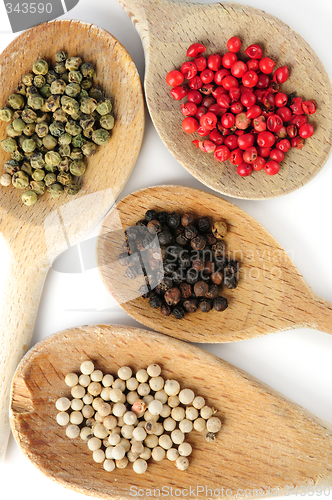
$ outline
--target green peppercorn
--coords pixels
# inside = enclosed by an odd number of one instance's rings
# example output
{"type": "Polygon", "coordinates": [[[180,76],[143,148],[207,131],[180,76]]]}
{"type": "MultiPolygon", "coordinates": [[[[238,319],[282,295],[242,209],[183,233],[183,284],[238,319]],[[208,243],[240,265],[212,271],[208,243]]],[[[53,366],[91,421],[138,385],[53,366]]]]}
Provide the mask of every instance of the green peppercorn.
{"type": "Polygon", "coordinates": [[[99,101],[103,99],[103,94],[101,90],[95,87],[92,87],[89,92],[89,96],[97,101],[99,101]]]}
{"type": "Polygon", "coordinates": [[[17,171],[19,172],[14,173],[12,177],[12,185],[16,188],[20,189],[24,189],[28,187],[29,183],[29,177],[26,173],[22,171],[17,171]]]}
{"type": "Polygon", "coordinates": [[[0,119],[3,121],[8,122],[12,119],[13,113],[13,111],[9,108],[7,107],[3,107],[0,111],[0,119]]]}
{"type": "Polygon", "coordinates": [[[32,124],[25,124],[24,130],[23,131],[24,135],[28,136],[32,136],[35,132],[36,124],[34,123],[30,123],[32,124]]]}
{"type": "Polygon", "coordinates": [[[66,72],[62,74],[61,73],[61,78],[67,85],[69,82],[69,74],[70,73],[66,72]]]}
{"type": "Polygon", "coordinates": [[[22,77],[22,83],[27,86],[29,86],[33,85],[34,76],[36,76],[32,73],[28,73],[22,77]]]}
{"type": "Polygon", "coordinates": [[[39,59],[41,60],[37,60],[33,65],[33,67],[32,69],[33,73],[40,75],[46,75],[48,71],[48,64],[45,60],[39,59]]]}
{"type": "Polygon", "coordinates": [[[96,111],[101,115],[106,115],[110,113],[112,109],[112,105],[109,99],[104,100],[106,101],[100,102],[97,106],[96,111]]]}
{"type": "Polygon", "coordinates": [[[45,76],[46,81],[49,85],[54,81],[58,79],[58,75],[54,70],[50,70],[45,76]]]}
{"type": "Polygon", "coordinates": [[[25,100],[23,96],[19,94],[11,94],[8,98],[8,103],[11,108],[16,109],[21,109],[23,108],[25,104],[25,100]]]}
{"type": "Polygon", "coordinates": [[[23,171],[30,177],[32,176],[32,169],[31,164],[27,161],[25,160],[22,164],[20,169],[23,171]]]}
{"type": "Polygon", "coordinates": [[[37,115],[35,111],[30,108],[25,108],[24,110],[23,108],[22,114],[21,116],[23,121],[26,123],[32,123],[36,122],[37,118],[37,115]]]}
{"type": "Polygon", "coordinates": [[[97,107],[97,101],[94,99],[90,97],[83,97],[80,102],[80,109],[83,113],[87,114],[91,114],[97,107]]]}
{"type": "Polygon", "coordinates": [[[35,131],[38,137],[41,138],[45,137],[48,134],[49,130],[48,124],[46,122],[36,123],[35,131]]]}
{"type": "Polygon", "coordinates": [[[82,114],[82,112],[78,110],[79,111],[75,111],[70,115],[72,119],[73,120],[74,120],[78,122],[81,118],[82,114]]]}
{"type": "Polygon", "coordinates": [[[39,168],[40,169],[35,169],[32,173],[32,179],[35,181],[41,181],[43,180],[45,176],[45,172],[44,170],[39,168]]]}
{"type": "Polygon", "coordinates": [[[65,63],[66,69],[70,71],[75,71],[79,69],[79,68],[82,64],[82,59],[79,57],[71,57],[67,59],[65,63]]]}
{"type": "Polygon", "coordinates": [[[61,79],[59,79],[52,82],[51,87],[51,92],[52,94],[56,94],[63,95],[65,91],[66,87],[66,83],[61,79]]]}
{"type": "Polygon", "coordinates": [[[43,144],[48,150],[51,150],[55,148],[57,144],[57,142],[56,138],[49,134],[42,138],[43,144]]]}
{"type": "Polygon", "coordinates": [[[68,74],[68,81],[71,83],[75,83],[80,84],[83,79],[82,73],[78,71],[70,71],[68,74]]]}
{"type": "Polygon", "coordinates": [[[81,90],[80,94],[77,97],[77,98],[79,101],[84,97],[88,97],[89,95],[87,91],[85,90],[81,90]]]}
{"type": "Polygon", "coordinates": [[[56,182],[57,178],[55,174],[53,173],[48,173],[45,175],[44,182],[47,187],[50,186],[56,182]]]}
{"type": "Polygon", "coordinates": [[[43,112],[39,111],[38,114],[36,121],[36,123],[39,123],[46,122],[47,124],[51,122],[51,120],[50,113],[46,112],[43,112]]]}
{"type": "Polygon", "coordinates": [[[46,83],[46,80],[44,76],[40,74],[39,74],[35,76],[33,83],[35,87],[39,88],[43,87],[46,83]]]}
{"type": "Polygon", "coordinates": [[[68,96],[72,97],[76,97],[80,93],[81,89],[80,85],[77,83],[71,83],[66,86],[65,92],[68,96]]]}
{"type": "Polygon", "coordinates": [[[9,123],[6,127],[6,132],[9,137],[13,138],[18,137],[22,135],[22,132],[17,131],[13,128],[13,124],[11,123],[9,123]]]}
{"type": "Polygon", "coordinates": [[[58,137],[64,133],[65,133],[65,127],[63,123],[61,122],[55,121],[49,125],[49,131],[53,136],[58,137]]]}
{"type": "Polygon", "coordinates": [[[73,160],[82,160],[83,158],[83,154],[81,149],[79,148],[73,148],[71,152],[70,157],[73,160]]]}
{"type": "Polygon", "coordinates": [[[105,129],[108,130],[109,130],[113,129],[114,125],[114,118],[112,115],[108,114],[103,116],[100,118],[100,126],[105,129]]]}
{"type": "Polygon", "coordinates": [[[73,181],[72,175],[68,172],[62,172],[58,174],[57,178],[57,182],[58,182],[63,185],[66,186],[72,183],[73,181]]]}
{"type": "Polygon", "coordinates": [[[84,139],[83,138],[81,134],[77,134],[79,135],[74,136],[72,140],[72,146],[75,148],[81,148],[83,144],[84,139]]]}
{"type": "Polygon", "coordinates": [[[95,75],[95,71],[94,66],[90,63],[84,63],[80,66],[80,70],[84,78],[93,78],[95,75]]]}
{"type": "Polygon", "coordinates": [[[60,154],[54,151],[50,151],[45,154],[45,163],[48,165],[52,166],[56,166],[60,163],[61,159],[60,154]]]}
{"type": "Polygon", "coordinates": [[[22,83],[20,83],[17,88],[16,93],[23,95],[23,96],[26,95],[26,86],[22,83]]]}
{"type": "Polygon", "coordinates": [[[60,96],[56,95],[52,95],[47,99],[45,101],[45,111],[49,111],[53,112],[60,108],[60,96]]]}
{"type": "Polygon", "coordinates": [[[25,152],[25,159],[29,161],[30,161],[32,156],[33,156],[34,152],[25,152]]]}
{"type": "Polygon", "coordinates": [[[92,81],[88,79],[83,79],[80,85],[81,85],[81,88],[86,91],[90,90],[92,86],[92,81]]]}
{"type": "Polygon", "coordinates": [[[35,110],[38,110],[42,108],[45,102],[44,98],[39,95],[30,95],[28,98],[28,106],[35,110]]]}
{"type": "Polygon", "coordinates": [[[62,185],[58,183],[55,183],[50,186],[49,186],[48,190],[52,198],[58,198],[62,194],[64,190],[62,185]]]}
{"type": "Polygon", "coordinates": [[[95,130],[92,134],[92,139],[96,144],[101,145],[106,144],[110,139],[110,135],[108,131],[104,129],[97,129],[99,130],[95,130]]]}
{"type": "Polygon", "coordinates": [[[68,133],[66,132],[58,138],[58,144],[61,146],[65,146],[71,144],[72,138],[72,136],[68,133]]]}
{"type": "Polygon", "coordinates": [[[60,51],[56,53],[55,57],[55,61],[58,62],[63,62],[67,59],[67,55],[66,52],[62,51],[60,51]]]}
{"type": "Polygon", "coordinates": [[[21,148],[22,148],[22,145],[25,140],[26,140],[26,136],[22,135],[20,135],[17,139],[18,146],[21,148]]]}
{"type": "Polygon", "coordinates": [[[44,169],[49,173],[56,173],[58,169],[58,166],[45,164],[45,165],[44,169]]]}
{"type": "Polygon", "coordinates": [[[58,167],[59,172],[68,172],[70,168],[70,166],[72,162],[69,158],[63,158],[59,164],[58,167]]]}
{"type": "Polygon", "coordinates": [[[53,113],[53,119],[56,121],[60,122],[65,123],[68,121],[68,117],[67,113],[60,108],[53,113]]]}
{"type": "Polygon", "coordinates": [[[93,127],[95,123],[95,120],[93,116],[88,114],[83,114],[81,117],[80,121],[80,125],[84,131],[85,130],[93,127]]]}
{"type": "Polygon", "coordinates": [[[74,182],[70,184],[65,188],[67,194],[70,195],[76,195],[79,191],[81,188],[80,184],[78,182],[74,182]]]}
{"type": "Polygon", "coordinates": [[[35,153],[31,158],[30,163],[31,161],[31,166],[35,169],[41,169],[45,166],[45,162],[42,153],[38,152],[39,153],[35,153]]]}
{"type": "Polygon", "coordinates": [[[84,161],[78,160],[76,160],[72,162],[70,166],[70,173],[75,176],[79,176],[83,175],[86,169],[86,165],[85,165],[84,161]]]}
{"type": "Polygon", "coordinates": [[[67,113],[71,115],[72,114],[79,111],[80,107],[79,103],[74,99],[70,97],[66,96],[62,96],[61,99],[61,105],[63,110],[67,113]]]}
{"type": "Polygon", "coordinates": [[[66,124],[65,127],[65,131],[72,136],[75,136],[81,133],[82,132],[82,128],[73,120],[69,120],[66,124]]]}
{"type": "Polygon", "coordinates": [[[69,157],[71,153],[71,149],[69,145],[64,145],[59,147],[58,151],[61,157],[69,157]]]}
{"type": "Polygon", "coordinates": [[[32,206],[36,203],[38,196],[37,198],[37,194],[35,191],[29,190],[22,194],[22,202],[27,206],[32,206]]]}
{"type": "Polygon", "coordinates": [[[46,190],[46,186],[44,181],[36,181],[32,180],[30,183],[30,185],[31,189],[37,193],[39,195],[44,194],[45,190],[46,190]]]}
{"type": "Polygon", "coordinates": [[[24,152],[29,153],[34,151],[36,147],[36,144],[34,140],[32,139],[25,139],[22,144],[22,148],[24,152]]]}
{"type": "Polygon", "coordinates": [[[29,96],[35,95],[39,95],[38,89],[34,86],[31,86],[27,88],[26,95],[29,96]]]}
{"type": "Polygon", "coordinates": [[[59,62],[55,64],[54,69],[55,72],[61,75],[62,74],[66,72],[65,62],[59,62]]]}
{"type": "Polygon", "coordinates": [[[17,148],[17,144],[15,139],[10,137],[9,137],[1,141],[1,146],[3,150],[9,153],[10,153],[14,152],[17,148]]]}
{"type": "Polygon", "coordinates": [[[51,92],[51,88],[50,84],[45,84],[45,85],[41,87],[39,91],[41,95],[44,99],[48,99],[52,94],[51,92]]]}
{"type": "Polygon", "coordinates": [[[98,147],[95,143],[86,141],[85,144],[83,144],[81,148],[82,150],[83,155],[90,157],[95,154],[98,148],[98,147]]]}
{"type": "Polygon", "coordinates": [[[91,129],[85,129],[83,132],[83,136],[86,138],[90,139],[92,138],[93,128],[89,128],[91,129]]]}
{"type": "Polygon", "coordinates": [[[12,153],[11,156],[12,159],[19,162],[20,160],[21,162],[24,158],[24,154],[23,156],[22,152],[17,149],[17,150],[12,153]]]}
{"type": "Polygon", "coordinates": [[[20,168],[18,162],[14,160],[9,160],[5,162],[4,167],[5,172],[11,175],[13,175],[20,170],[20,168]]]}

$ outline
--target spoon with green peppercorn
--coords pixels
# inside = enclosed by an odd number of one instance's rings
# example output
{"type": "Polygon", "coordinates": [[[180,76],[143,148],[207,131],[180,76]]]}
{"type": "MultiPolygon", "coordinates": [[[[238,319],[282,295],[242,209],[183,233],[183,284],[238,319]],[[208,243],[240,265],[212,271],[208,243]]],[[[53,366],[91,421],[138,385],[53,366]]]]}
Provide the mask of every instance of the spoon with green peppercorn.
{"type": "MultiPolygon", "coordinates": [[[[13,165],[4,182],[8,184],[8,176],[13,175],[13,186],[1,186],[0,219],[0,230],[9,248],[9,264],[6,288],[2,301],[0,325],[0,459],[4,454],[9,433],[8,407],[10,382],[17,364],[29,346],[45,278],[52,262],[56,256],[94,227],[110,208],[126,182],[135,163],[141,144],[144,125],[144,103],[139,76],[132,60],[121,44],[109,33],[93,25],[67,20],[50,22],[30,29],[14,40],[0,56],[0,107],[5,118],[8,95],[14,96],[9,104],[20,107],[24,97],[16,92],[24,92],[25,84],[19,83],[25,79],[28,89],[32,88],[30,78],[35,78],[30,72],[35,61],[47,61],[63,75],[63,63],[55,62],[55,53],[62,50],[69,56],[78,55],[85,61],[93,64],[96,71],[95,82],[95,98],[101,93],[99,86],[112,101],[116,121],[109,142],[88,158],[87,167],[81,190],[73,198],[64,194],[59,198],[56,192],[43,194],[34,206],[35,198],[46,184],[63,189],[60,183],[55,181],[53,166],[58,164],[60,153],[48,146],[47,161],[50,169],[46,176],[42,167],[45,161],[41,155],[32,156],[37,143],[28,136],[22,144],[23,151],[34,164],[24,160],[19,169],[13,165]],[[22,192],[27,189],[27,179],[32,175],[33,190],[25,192],[22,204],[22,192]],[[54,40],[59,40],[60,46],[54,48],[54,40]]],[[[43,122],[43,111],[29,107],[22,110],[24,120],[15,121],[13,126],[19,131],[26,122],[30,123],[29,135],[37,127],[45,147],[45,141],[56,143],[56,137],[47,133],[47,123],[43,122]],[[35,125],[36,115],[42,120],[35,125]]],[[[60,97],[52,94],[46,108],[55,112],[60,127],[64,111],[53,105],[60,97]]],[[[81,152],[76,159],[72,158],[76,168],[75,175],[82,175],[81,152]]],[[[7,153],[0,147],[0,166],[9,161],[10,145],[7,153]]],[[[0,121],[0,140],[4,140],[8,131],[6,122],[0,121]]],[[[68,159],[63,159],[61,181],[66,182],[68,159]]],[[[78,72],[70,71],[72,80],[79,79],[78,72]]],[[[34,94],[27,97],[37,109],[40,103],[31,101],[34,94]]],[[[40,77],[34,84],[41,86],[45,81],[40,77]]],[[[36,71],[45,72],[40,63],[36,71]]],[[[64,140],[60,147],[65,148],[68,143],[64,140]]],[[[62,107],[71,105],[66,99],[62,107]]],[[[71,93],[76,91],[73,85],[71,93]]]]}
{"type": "MultiPolygon", "coordinates": [[[[146,491],[144,498],[157,495],[158,488],[172,488],[180,498],[188,497],[197,498],[232,498],[244,497],[246,489],[258,497],[277,491],[280,496],[294,492],[290,485],[300,488],[314,485],[316,489],[332,486],[332,427],[241,370],[191,344],[160,334],[140,329],[121,326],[98,325],[73,328],[54,335],[38,344],[26,355],[15,374],[12,387],[11,420],[14,435],[23,452],[39,470],[62,485],[91,496],[110,499],[119,498],[128,500],[133,497],[133,492],[146,491]],[[198,394],[215,409],[222,425],[215,438],[207,441],[205,432],[194,430],[185,438],[192,448],[186,472],[178,470],[171,458],[160,461],[150,461],[146,473],[137,474],[132,462],[125,468],[116,467],[111,471],[104,470],[102,463],[96,463],[87,445],[80,436],[69,439],[64,428],[59,427],[55,404],[58,399],[70,397],[70,388],[63,382],[67,373],[78,374],[81,363],[88,359],[93,360],[94,366],[103,373],[117,373],[120,367],[127,366],[134,372],[155,363],[160,365],[164,379],[172,380],[198,394]]],[[[159,443],[155,435],[156,444],[144,442],[144,446],[153,448],[159,443]]],[[[158,423],[170,420],[160,417],[158,423]]],[[[196,409],[187,404],[188,411],[196,409]]],[[[83,390],[82,394],[89,394],[89,390],[83,390]]]]}
{"type": "MultiPolygon", "coordinates": [[[[258,222],[236,206],[216,196],[195,189],[179,186],[157,186],[138,191],[122,199],[104,220],[97,243],[97,255],[99,271],[106,287],[125,311],[142,324],[161,332],[187,341],[209,343],[245,340],[275,332],[302,327],[314,328],[332,334],[332,304],[316,295],[305,281],[281,246],[258,222]],[[192,237],[189,232],[197,234],[199,225],[206,222],[206,217],[220,230],[219,239],[210,246],[209,239],[213,235],[205,232],[205,250],[212,249],[212,253],[220,252],[223,259],[220,275],[207,267],[215,262],[201,262],[198,257],[182,264],[186,269],[185,279],[178,280],[181,264],[170,273],[164,257],[166,251],[172,261],[174,252],[184,250],[179,257],[185,259],[194,240],[184,241],[182,247],[168,229],[175,224],[178,235],[192,237]],[[152,240],[157,237],[161,248],[152,250],[154,258],[146,264],[157,266],[156,281],[148,275],[149,289],[147,293],[144,288],[147,284],[143,269],[146,263],[143,258],[145,241],[136,246],[137,250],[128,255],[127,244],[142,226],[151,230],[150,216],[154,211],[153,217],[165,221],[165,213],[169,215],[166,223],[162,222],[163,230],[154,234],[146,243],[152,246],[152,240]],[[193,288],[192,300],[186,296],[189,283],[193,288]],[[205,282],[205,274],[214,278],[208,288],[205,282]],[[205,307],[197,308],[194,303],[199,299],[205,307]],[[217,300],[218,304],[211,309],[211,300],[217,300]],[[197,220],[195,225],[186,226],[187,222],[197,220]],[[216,283],[221,287],[219,295],[215,287],[216,283]],[[134,275],[128,275],[127,265],[134,275]],[[165,239],[165,233],[169,233],[170,239],[165,239]],[[223,229],[227,225],[227,234],[223,229]]],[[[156,228],[159,224],[157,219],[152,225],[156,228]]]]}

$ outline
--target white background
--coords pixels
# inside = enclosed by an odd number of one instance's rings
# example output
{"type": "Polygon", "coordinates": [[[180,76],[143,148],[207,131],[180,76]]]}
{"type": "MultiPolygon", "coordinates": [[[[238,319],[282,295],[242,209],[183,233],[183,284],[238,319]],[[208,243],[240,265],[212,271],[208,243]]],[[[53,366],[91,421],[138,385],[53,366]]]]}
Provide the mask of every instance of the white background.
{"type": "MultiPolygon", "coordinates": [[[[332,370],[332,339],[328,334],[311,330],[299,329],[293,331],[278,333],[245,342],[221,345],[200,345],[204,348],[240,367],[327,421],[332,422],[332,403],[331,392],[332,370]]],[[[332,300],[331,225],[332,203],[332,157],[320,173],[308,184],[296,192],[277,199],[265,201],[247,201],[227,198],[250,214],[266,227],[287,251],[302,274],[315,291],[327,300],[332,300]]],[[[50,269],[41,301],[33,339],[33,344],[62,329],[84,324],[110,323],[139,326],[136,322],[126,315],[107,293],[96,269],[78,274],[62,274],[50,269]]],[[[332,32],[331,28],[332,4],[331,0],[247,0],[247,4],[267,11],[283,20],[304,37],[317,53],[331,78],[332,72],[332,32]]],[[[145,135],[141,152],[133,173],[122,193],[122,197],[140,188],[160,184],[181,184],[209,191],[188,173],[171,155],[161,141],[147,113],[145,135]]],[[[5,462],[0,467],[1,488],[0,499],[13,500],[19,498],[77,500],[83,496],[62,488],[45,477],[29,463],[11,437],[5,462]]],[[[78,19],[101,26],[109,31],[122,42],[133,58],[142,78],[144,74],[144,57],[140,39],[129,19],[115,0],[80,0],[79,5],[64,17],[78,19]]],[[[4,49],[16,36],[11,34],[3,3],[0,1],[0,51],[4,49]]],[[[0,259],[2,270],[6,268],[7,252],[4,243],[0,239],[0,259]]],[[[0,270],[0,283],[3,287],[1,280],[4,272],[0,270]]],[[[98,234],[98,227],[89,236],[98,234]]]]}

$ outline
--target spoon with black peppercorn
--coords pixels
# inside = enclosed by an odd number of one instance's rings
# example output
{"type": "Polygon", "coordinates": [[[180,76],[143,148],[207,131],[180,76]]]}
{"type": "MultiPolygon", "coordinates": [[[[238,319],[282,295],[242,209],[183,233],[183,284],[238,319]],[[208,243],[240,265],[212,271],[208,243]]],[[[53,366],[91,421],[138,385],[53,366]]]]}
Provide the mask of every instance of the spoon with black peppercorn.
{"type": "MultiPolygon", "coordinates": [[[[156,186],[138,191],[122,199],[103,221],[97,244],[97,256],[99,271],[106,287],[126,312],[139,322],[155,330],[186,341],[206,343],[227,342],[245,340],[275,332],[302,327],[314,328],[332,334],[332,304],[321,298],[309,287],[287,254],[274,238],[253,218],[236,206],[218,197],[199,190],[180,186],[156,186]],[[228,307],[224,310],[218,311],[214,309],[207,313],[198,310],[193,313],[188,313],[180,320],[176,319],[173,314],[164,317],[160,308],[153,309],[149,304],[149,300],[141,296],[140,288],[146,283],[143,273],[137,275],[135,279],[129,279],[126,273],[126,268],[118,257],[123,252],[124,230],[131,227],[144,218],[146,212],[151,209],[160,212],[191,214],[196,218],[208,216],[214,222],[225,222],[227,226],[227,233],[221,241],[226,245],[226,256],[239,262],[238,287],[231,289],[224,286],[220,294],[228,300],[228,307]]],[[[139,251],[128,257],[129,263],[138,264],[139,251]]],[[[150,287],[155,288],[157,283],[150,287]]]]}
{"type": "MultiPolygon", "coordinates": [[[[0,108],[5,106],[7,96],[17,88],[23,75],[29,72],[37,59],[42,58],[54,63],[55,52],[63,49],[70,55],[80,55],[84,61],[93,63],[96,69],[95,84],[101,87],[112,101],[116,119],[111,140],[89,159],[81,191],[74,197],[65,195],[53,200],[46,192],[33,207],[26,207],[21,200],[22,190],[1,186],[0,231],[9,248],[9,262],[5,292],[2,301],[0,321],[0,460],[4,455],[9,433],[9,423],[8,412],[10,383],[17,364],[29,346],[45,278],[52,262],[57,255],[75,243],[97,224],[113,204],[131,173],[140,149],[144,125],[144,103],[139,75],[131,58],[122,45],[108,32],[93,25],[77,21],[64,20],[51,22],[37,26],[25,32],[13,41],[0,56],[0,108]],[[55,40],[60,44],[56,47],[55,40]]],[[[0,140],[6,137],[6,123],[0,122],[0,140]]],[[[0,148],[0,165],[4,164],[9,155],[0,148]]]]}
{"type": "Polygon", "coordinates": [[[24,357],[15,374],[12,387],[11,410],[11,423],[14,435],[23,452],[39,470],[61,485],[98,498],[128,500],[140,492],[143,498],[158,495],[156,491],[176,491],[179,498],[189,497],[189,490],[193,498],[235,498],[248,496],[288,495],[309,487],[319,489],[332,486],[332,427],[241,370],[199,348],[164,335],[140,329],[121,326],[99,325],[73,328],[54,335],[39,343],[24,357]],[[223,424],[213,441],[207,442],[204,432],[192,431],[185,439],[192,447],[188,468],[185,473],[177,469],[174,462],[166,459],[157,462],[149,459],[145,474],[136,474],[131,463],[123,469],[116,467],[111,473],[105,470],[102,463],[95,463],[86,443],[79,436],[74,439],[67,438],[65,427],[60,427],[56,420],[58,411],[54,405],[60,397],[70,397],[70,389],[64,382],[67,372],[79,373],[81,362],[91,359],[98,370],[115,375],[121,366],[129,366],[134,372],[156,362],[161,367],[163,379],[176,379],[182,388],[191,389],[195,394],[203,397],[208,405],[214,407],[223,424]]]}
{"type": "Polygon", "coordinates": [[[331,152],[332,144],[332,89],[329,77],[317,55],[304,39],[281,20],[263,11],[240,3],[224,2],[202,4],[179,0],[118,0],[133,22],[141,37],[146,58],[145,93],[149,112],[159,135],[175,158],[197,179],[214,190],[233,197],[247,199],[265,199],[280,196],[294,191],[310,181],[322,168],[331,152]],[[197,134],[186,134],[182,129],[181,101],[175,101],[166,82],[166,75],[172,70],[181,68],[190,45],[196,42],[203,43],[207,50],[204,56],[216,53],[223,55],[227,52],[227,40],[235,35],[241,39],[243,48],[239,53],[239,59],[247,60],[243,49],[258,42],[264,49],[264,55],[273,59],[278,67],[286,65],[290,68],[290,77],[282,86],[282,91],[289,95],[294,92],[306,99],[315,99],[318,107],[316,114],[309,119],[316,131],[301,150],[293,148],[288,152],[277,175],[265,175],[265,171],[255,172],[244,179],[237,174],[236,167],[228,161],[218,163],[212,154],[207,154],[194,147],[192,140],[202,138],[197,134]]]}

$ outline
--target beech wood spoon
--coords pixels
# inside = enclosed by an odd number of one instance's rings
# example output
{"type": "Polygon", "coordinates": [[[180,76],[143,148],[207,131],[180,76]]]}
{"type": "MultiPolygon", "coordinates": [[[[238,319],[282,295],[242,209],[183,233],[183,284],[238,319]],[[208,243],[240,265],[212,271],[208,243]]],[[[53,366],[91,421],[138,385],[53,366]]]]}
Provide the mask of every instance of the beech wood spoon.
{"type": "Polygon", "coordinates": [[[236,3],[229,2],[202,4],[178,0],[118,0],[134,23],[142,39],[146,62],[145,85],[147,105],[154,124],[162,140],[173,155],[190,173],[207,186],[221,193],[238,198],[253,199],[271,198],[289,193],[304,185],[318,173],[330,155],[332,144],[332,88],[330,80],[320,60],[305,40],[281,20],[263,11],[236,3]],[[239,36],[243,44],[240,54],[246,60],[244,49],[253,43],[261,43],[265,55],[273,58],[278,67],[286,64],[290,70],[290,79],[281,87],[288,95],[293,92],[307,99],[316,99],[319,111],[309,119],[315,128],[315,135],[305,142],[303,150],[292,149],[286,155],[277,176],[269,176],[262,172],[256,172],[244,179],[237,174],[236,169],[229,161],[219,162],[214,159],[213,154],[207,154],[195,148],[191,141],[201,137],[197,134],[187,134],[182,131],[181,101],[176,101],[171,97],[170,88],[164,79],[169,71],[179,68],[186,59],[187,48],[193,43],[199,41],[207,47],[207,54],[217,52],[223,55],[227,50],[226,45],[228,39],[234,35],[239,36]]]}
{"type": "MultiPolygon", "coordinates": [[[[9,247],[10,259],[5,295],[2,299],[0,321],[0,459],[4,454],[9,433],[8,405],[10,384],[17,364],[29,346],[33,330],[39,302],[46,276],[53,259],[94,227],[110,208],[126,182],[134,166],[142,140],[144,124],[144,104],[140,80],[135,65],[124,47],[108,32],[93,25],[77,21],[53,21],[30,29],[14,40],[0,56],[0,107],[4,106],[8,95],[15,90],[23,75],[31,70],[33,62],[41,57],[53,62],[55,53],[63,49],[71,56],[80,55],[84,61],[95,63],[96,71],[96,84],[101,86],[112,100],[116,120],[111,139],[106,146],[100,147],[96,155],[88,159],[88,165],[81,192],[72,198],[65,195],[54,201],[47,194],[43,195],[33,207],[25,207],[21,201],[22,190],[1,187],[0,218],[0,231],[9,247]]],[[[0,148],[0,167],[10,156],[0,148]]],[[[5,139],[6,123],[0,122],[0,140],[5,139]]]]}
{"type": "Polygon", "coordinates": [[[105,499],[129,499],[140,489],[141,499],[149,496],[148,490],[167,488],[180,491],[176,496],[189,497],[185,490],[193,491],[191,498],[225,498],[245,495],[256,496],[263,494],[277,495],[290,494],[294,488],[332,486],[332,427],[246,373],[209,353],[187,343],[156,333],[129,327],[99,325],[74,328],[56,334],[39,343],[24,357],[14,377],[11,404],[11,423],[14,435],[23,452],[39,470],[62,485],[83,493],[105,499]],[[81,362],[91,358],[97,367],[105,373],[115,374],[120,366],[127,365],[135,371],[152,363],[160,363],[164,378],[176,378],[182,387],[191,388],[196,394],[204,397],[209,405],[214,407],[223,424],[214,442],[207,443],[204,432],[193,431],[187,438],[193,449],[187,472],[181,472],[167,459],[157,463],[149,459],[147,472],[141,475],[134,473],[130,463],[127,468],[106,472],[101,464],[96,464],[92,458],[92,453],[80,438],[71,440],[66,437],[64,428],[57,424],[55,402],[59,397],[71,395],[63,380],[68,372],[78,372],[81,362]]]}
{"type": "Polygon", "coordinates": [[[316,295],[305,281],[284,250],[270,234],[253,218],[236,206],[218,197],[199,190],[180,186],[157,186],[138,191],[122,199],[112,210],[103,222],[97,244],[97,255],[98,267],[105,286],[126,312],[138,321],[153,329],[186,341],[209,343],[245,340],[274,332],[303,327],[313,328],[332,333],[332,304],[316,295]],[[182,213],[192,213],[197,216],[209,216],[213,221],[225,220],[228,226],[228,232],[225,238],[230,257],[240,261],[239,282],[238,287],[232,290],[222,289],[220,293],[228,299],[229,306],[223,313],[213,310],[208,313],[197,311],[177,320],[171,315],[166,317],[161,314],[160,309],[154,309],[149,306],[148,299],[142,298],[139,289],[145,282],[144,276],[140,275],[134,279],[127,279],[125,266],[119,264],[117,257],[123,251],[124,231],[128,226],[135,226],[136,222],[144,218],[145,212],[150,209],[182,213]]]}

